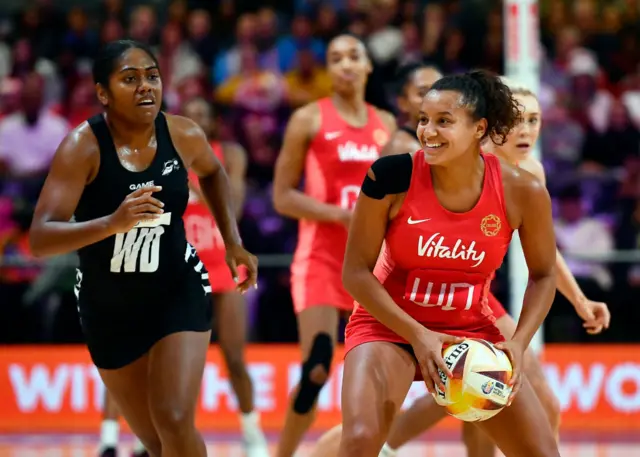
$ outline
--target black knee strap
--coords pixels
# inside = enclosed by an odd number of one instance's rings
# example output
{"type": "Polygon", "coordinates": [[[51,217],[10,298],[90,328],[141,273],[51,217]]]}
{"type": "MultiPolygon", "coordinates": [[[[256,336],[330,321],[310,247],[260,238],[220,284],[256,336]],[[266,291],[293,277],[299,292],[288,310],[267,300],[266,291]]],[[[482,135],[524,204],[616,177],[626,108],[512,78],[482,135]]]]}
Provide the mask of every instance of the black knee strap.
{"type": "Polygon", "coordinates": [[[331,336],[325,333],[320,333],[315,338],[308,358],[302,365],[302,371],[298,394],[297,395],[293,407],[294,411],[299,414],[306,414],[312,409],[325,382],[319,384],[314,382],[310,379],[310,375],[313,369],[319,366],[323,367],[328,375],[333,355],[333,346],[331,336]]]}

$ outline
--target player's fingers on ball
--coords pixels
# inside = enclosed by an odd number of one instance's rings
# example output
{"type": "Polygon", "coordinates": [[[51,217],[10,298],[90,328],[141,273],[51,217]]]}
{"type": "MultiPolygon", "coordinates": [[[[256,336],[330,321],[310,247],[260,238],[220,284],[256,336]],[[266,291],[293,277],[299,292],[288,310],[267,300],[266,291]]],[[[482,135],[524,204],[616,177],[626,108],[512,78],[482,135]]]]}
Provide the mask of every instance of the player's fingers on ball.
{"type": "Polygon", "coordinates": [[[422,368],[421,366],[421,370],[426,387],[429,393],[434,394],[436,391],[434,382],[431,371],[429,367],[429,363],[427,362],[422,368]]]}
{"type": "MultiPolygon", "coordinates": [[[[443,357],[438,354],[437,353],[434,357],[434,361],[436,365],[448,378],[452,378],[454,376],[453,375],[450,370],[445,363],[443,357]]],[[[437,375],[437,371],[436,369],[436,373],[437,375]]],[[[439,380],[439,375],[438,378],[439,380]]]]}
{"type": "Polygon", "coordinates": [[[435,394],[436,390],[435,386],[441,383],[440,378],[440,377],[438,372],[436,363],[434,360],[430,360],[427,364],[428,370],[429,372],[429,376],[432,382],[432,390],[435,394]]]}

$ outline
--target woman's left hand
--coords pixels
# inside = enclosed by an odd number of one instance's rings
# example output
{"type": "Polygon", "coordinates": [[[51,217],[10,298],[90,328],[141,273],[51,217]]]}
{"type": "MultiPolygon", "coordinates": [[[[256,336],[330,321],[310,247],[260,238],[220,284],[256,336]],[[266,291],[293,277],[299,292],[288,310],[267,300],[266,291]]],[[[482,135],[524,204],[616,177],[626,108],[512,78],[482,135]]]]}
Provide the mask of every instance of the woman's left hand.
{"type": "Polygon", "coordinates": [[[233,244],[226,247],[226,262],[232,274],[233,279],[237,284],[237,291],[243,294],[251,287],[257,288],[257,277],[258,261],[257,257],[248,252],[241,244],[233,244]],[[247,278],[239,284],[238,266],[243,265],[247,268],[247,278]]]}

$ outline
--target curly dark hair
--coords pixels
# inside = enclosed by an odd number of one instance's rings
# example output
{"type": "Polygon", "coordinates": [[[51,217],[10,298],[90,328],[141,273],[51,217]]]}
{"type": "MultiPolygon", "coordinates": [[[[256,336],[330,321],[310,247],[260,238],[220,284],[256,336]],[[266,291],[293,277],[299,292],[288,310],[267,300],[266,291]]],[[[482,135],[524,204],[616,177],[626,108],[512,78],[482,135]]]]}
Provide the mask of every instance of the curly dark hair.
{"type": "Polygon", "coordinates": [[[485,118],[487,122],[487,129],[483,138],[489,137],[495,144],[500,145],[504,144],[509,133],[521,119],[521,105],[516,101],[510,88],[504,84],[499,76],[484,70],[473,70],[466,73],[446,76],[434,83],[432,90],[442,91],[446,90],[459,92],[462,96],[462,103],[469,111],[475,121],[485,118]]]}

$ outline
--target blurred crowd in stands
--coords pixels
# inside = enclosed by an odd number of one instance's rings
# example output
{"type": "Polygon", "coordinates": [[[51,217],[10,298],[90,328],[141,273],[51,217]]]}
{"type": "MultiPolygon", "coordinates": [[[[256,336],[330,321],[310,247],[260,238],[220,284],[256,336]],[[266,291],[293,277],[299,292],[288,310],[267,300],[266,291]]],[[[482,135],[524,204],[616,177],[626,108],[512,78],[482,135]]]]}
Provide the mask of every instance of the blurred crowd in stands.
{"type": "MultiPolygon", "coordinates": [[[[157,0],[149,2],[114,0],[26,0],[18,11],[0,11],[0,342],[59,342],[80,340],[73,294],[74,269],[70,258],[57,258],[37,263],[30,257],[26,235],[35,202],[56,147],[69,130],[99,111],[91,75],[91,59],[102,42],[128,37],[150,44],[157,53],[164,81],[166,110],[179,113],[182,102],[199,94],[215,104],[219,137],[240,142],[249,153],[249,193],[240,229],[250,250],[258,254],[291,254],[296,240],[296,223],[276,215],[271,205],[270,186],[285,124],[293,109],[330,93],[331,86],[322,62],[328,41],[339,33],[349,32],[363,38],[375,66],[367,90],[367,101],[389,110],[396,111],[392,85],[397,66],[422,59],[452,73],[476,67],[504,72],[502,2],[469,0],[295,0],[278,2],[157,0]]],[[[640,248],[640,9],[637,1],[541,0],[542,87],[539,95],[543,113],[543,131],[539,142],[555,206],[558,244],[562,252],[597,255],[640,248]]],[[[635,323],[640,321],[640,262],[595,262],[571,259],[570,266],[590,298],[609,302],[613,316],[612,328],[597,341],[638,341],[635,323]]],[[[250,298],[252,336],[256,341],[294,341],[296,329],[288,285],[288,268],[262,268],[260,289],[250,298]]],[[[546,326],[546,341],[588,341],[569,303],[558,298],[546,326]]],[[[504,275],[497,285],[506,300],[504,275]]]]}

